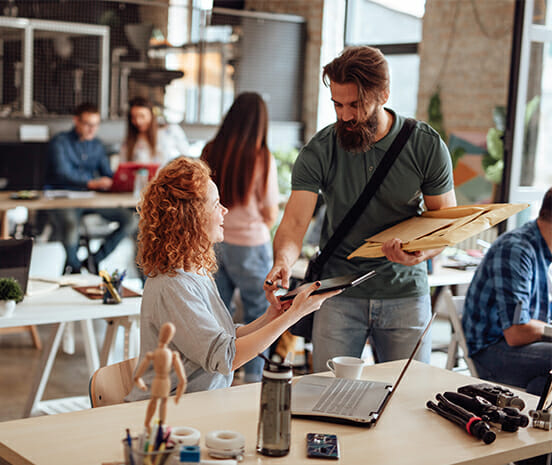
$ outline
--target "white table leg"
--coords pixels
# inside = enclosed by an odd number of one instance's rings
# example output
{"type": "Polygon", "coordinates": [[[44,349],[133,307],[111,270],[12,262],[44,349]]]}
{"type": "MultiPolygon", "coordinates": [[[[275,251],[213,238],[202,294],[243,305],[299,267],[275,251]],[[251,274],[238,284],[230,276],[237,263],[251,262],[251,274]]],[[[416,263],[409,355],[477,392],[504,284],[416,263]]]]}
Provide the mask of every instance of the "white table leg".
{"type": "Polygon", "coordinates": [[[85,354],[90,376],[100,367],[100,365],[97,346],[93,327],[92,320],[89,319],[80,321],[81,329],[82,330],[85,354]]]}
{"type": "Polygon", "coordinates": [[[62,322],[54,325],[48,341],[43,351],[39,365],[36,370],[35,376],[33,380],[30,393],[24,410],[23,417],[26,418],[30,416],[36,406],[41,400],[52,369],[53,363],[57,354],[61,340],[66,324],[66,322],[62,322]]]}

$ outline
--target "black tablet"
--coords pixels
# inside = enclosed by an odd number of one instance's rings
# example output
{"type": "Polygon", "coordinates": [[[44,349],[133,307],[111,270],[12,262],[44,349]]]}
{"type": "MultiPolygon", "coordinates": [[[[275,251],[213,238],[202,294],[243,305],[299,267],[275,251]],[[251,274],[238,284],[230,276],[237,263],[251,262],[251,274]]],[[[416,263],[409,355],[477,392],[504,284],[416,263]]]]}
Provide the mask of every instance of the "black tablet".
{"type": "MultiPolygon", "coordinates": [[[[320,281],[321,284],[319,288],[314,291],[313,294],[319,294],[331,291],[357,286],[368,279],[373,277],[377,273],[374,271],[370,271],[365,273],[346,275],[325,279],[320,281]]],[[[287,301],[293,299],[297,294],[299,292],[313,283],[306,283],[283,295],[279,296],[280,301],[287,301]]]]}

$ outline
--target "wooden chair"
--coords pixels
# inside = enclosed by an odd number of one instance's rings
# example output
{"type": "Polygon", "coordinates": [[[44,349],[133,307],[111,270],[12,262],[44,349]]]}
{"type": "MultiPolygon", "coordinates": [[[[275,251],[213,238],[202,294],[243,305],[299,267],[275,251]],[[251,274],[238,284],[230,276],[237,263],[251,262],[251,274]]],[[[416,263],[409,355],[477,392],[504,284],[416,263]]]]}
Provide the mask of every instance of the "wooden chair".
{"type": "Polygon", "coordinates": [[[93,375],[90,380],[89,387],[89,395],[92,408],[123,403],[124,397],[129,393],[133,386],[133,375],[138,361],[138,357],[125,360],[121,362],[99,368],[93,375]]]}
{"type": "Polygon", "coordinates": [[[451,370],[457,366],[457,362],[459,358],[463,358],[470,372],[471,376],[478,377],[477,370],[471,358],[469,357],[467,345],[461,322],[465,296],[453,296],[450,289],[444,289],[441,297],[443,300],[446,312],[451,325],[451,340],[448,347],[446,369],[451,370]]]}

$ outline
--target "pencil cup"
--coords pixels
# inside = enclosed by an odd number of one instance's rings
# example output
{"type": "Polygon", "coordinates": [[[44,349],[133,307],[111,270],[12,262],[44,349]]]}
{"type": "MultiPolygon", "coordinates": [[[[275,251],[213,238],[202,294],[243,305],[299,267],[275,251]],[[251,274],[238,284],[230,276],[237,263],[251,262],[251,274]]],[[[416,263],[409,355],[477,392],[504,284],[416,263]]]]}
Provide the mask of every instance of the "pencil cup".
{"type": "MultiPolygon", "coordinates": [[[[108,285],[104,283],[103,288],[104,286],[103,303],[106,304],[115,304],[122,303],[115,298],[110,290],[108,285]]],[[[120,280],[112,279],[111,284],[116,291],[122,300],[122,281],[120,280]]]]}
{"type": "MultiPolygon", "coordinates": [[[[145,452],[133,446],[129,447],[127,439],[123,439],[124,457],[124,461],[125,465],[164,465],[165,463],[169,464],[168,459],[174,454],[178,452],[178,447],[162,450],[149,452],[145,452]]],[[[137,437],[135,442],[138,442],[137,437]]]]}

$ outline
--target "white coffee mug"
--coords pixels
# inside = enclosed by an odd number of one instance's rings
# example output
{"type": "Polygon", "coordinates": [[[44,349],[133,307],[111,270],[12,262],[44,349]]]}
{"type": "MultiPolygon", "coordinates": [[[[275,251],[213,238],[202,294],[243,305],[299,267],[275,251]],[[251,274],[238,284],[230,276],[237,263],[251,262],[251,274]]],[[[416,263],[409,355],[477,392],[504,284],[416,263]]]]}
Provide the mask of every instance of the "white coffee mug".
{"type": "Polygon", "coordinates": [[[363,368],[366,363],[363,359],[355,357],[345,356],[339,356],[328,360],[327,363],[327,367],[333,372],[336,377],[342,378],[355,379],[359,379],[363,368]]]}

